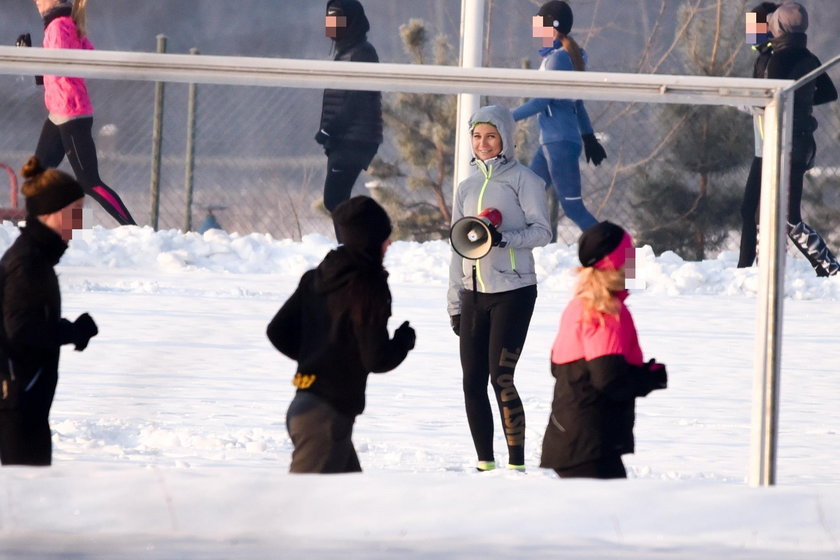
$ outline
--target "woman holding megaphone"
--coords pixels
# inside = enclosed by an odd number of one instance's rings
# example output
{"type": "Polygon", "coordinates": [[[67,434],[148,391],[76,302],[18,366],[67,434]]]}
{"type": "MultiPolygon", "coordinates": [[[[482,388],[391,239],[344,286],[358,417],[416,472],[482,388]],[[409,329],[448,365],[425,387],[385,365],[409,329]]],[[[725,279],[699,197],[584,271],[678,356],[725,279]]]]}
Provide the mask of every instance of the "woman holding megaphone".
{"type": "Polygon", "coordinates": [[[515,125],[510,111],[500,106],[487,106],[478,110],[469,120],[475,172],[459,184],[455,197],[450,238],[453,247],[448,295],[448,310],[453,330],[460,338],[460,353],[467,418],[477,454],[477,470],[483,471],[495,469],[493,415],[487,389],[488,380],[494,390],[508,449],[508,469],[524,470],[525,417],[522,402],[514,384],[514,371],[525,341],[537,294],[533,248],[547,245],[551,238],[544,180],[515,160],[513,136],[515,125]]]}

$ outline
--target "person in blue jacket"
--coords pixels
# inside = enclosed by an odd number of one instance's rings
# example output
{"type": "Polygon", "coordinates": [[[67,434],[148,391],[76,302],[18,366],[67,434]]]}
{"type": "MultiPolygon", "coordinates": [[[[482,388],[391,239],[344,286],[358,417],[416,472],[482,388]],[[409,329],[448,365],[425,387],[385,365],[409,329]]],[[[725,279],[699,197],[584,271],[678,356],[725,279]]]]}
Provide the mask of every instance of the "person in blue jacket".
{"type": "MultiPolygon", "coordinates": [[[[581,195],[581,178],[578,160],[583,149],[587,161],[597,166],[606,158],[606,152],[596,138],[587,112],[581,100],[534,98],[514,110],[513,117],[517,122],[537,114],[540,133],[540,145],[531,162],[530,168],[552,186],[565,213],[582,231],[599,222],[585,206],[581,195]]],[[[544,47],[540,51],[542,58],[541,70],[585,71],[587,58],[586,53],[569,35],[573,22],[573,12],[565,1],[553,0],[543,4],[533,19],[533,35],[544,39],[544,47]]]]}

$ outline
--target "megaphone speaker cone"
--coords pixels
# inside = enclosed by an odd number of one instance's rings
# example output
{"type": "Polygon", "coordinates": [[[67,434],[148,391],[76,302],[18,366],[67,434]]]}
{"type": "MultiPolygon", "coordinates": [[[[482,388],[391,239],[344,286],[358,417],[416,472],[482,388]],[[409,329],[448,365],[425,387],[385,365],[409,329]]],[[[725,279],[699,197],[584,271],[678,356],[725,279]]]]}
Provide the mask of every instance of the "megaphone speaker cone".
{"type": "Polygon", "coordinates": [[[476,260],[485,256],[492,248],[492,240],[489,228],[484,219],[470,216],[462,218],[453,225],[450,231],[450,242],[454,250],[462,257],[471,260],[476,260]]]}

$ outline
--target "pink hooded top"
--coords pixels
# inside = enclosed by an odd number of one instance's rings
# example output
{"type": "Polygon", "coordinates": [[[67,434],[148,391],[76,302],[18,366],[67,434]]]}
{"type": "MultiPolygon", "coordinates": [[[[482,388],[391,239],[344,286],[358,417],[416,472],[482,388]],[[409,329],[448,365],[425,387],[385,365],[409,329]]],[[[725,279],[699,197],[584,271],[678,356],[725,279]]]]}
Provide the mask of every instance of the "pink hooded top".
{"type": "MultiPolygon", "coordinates": [[[[94,114],[84,79],[72,77],[44,75],[45,105],[50,114],[63,118],[72,118],[94,114]]],[[[79,38],[76,25],[72,18],[68,16],[55,18],[46,28],[43,43],[43,48],[54,49],[80,49],[93,50],[95,46],[85,37],[79,38]]]]}
{"type": "MultiPolygon", "coordinates": [[[[593,311],[588,317],[584,317],[585,301],[577,296],[569,303],[562,316],[559,329],[552,348],[551,361],[555,364],[566,364],[581,360],[589,361],[606,355],[622,355],[627,363],[636,366],[643,364],[643,354],[639,344],[637,333],[632,317],[623,301],[629,296],[626,290],[614,294],[619,301],[620,307],[617,316],[593,311]]],[[[593,265],[597,269],[617,269],[624,266],[627,258],[633,255],[633,245],[629,235],[625,234],[617,248],[593,265]]]]}

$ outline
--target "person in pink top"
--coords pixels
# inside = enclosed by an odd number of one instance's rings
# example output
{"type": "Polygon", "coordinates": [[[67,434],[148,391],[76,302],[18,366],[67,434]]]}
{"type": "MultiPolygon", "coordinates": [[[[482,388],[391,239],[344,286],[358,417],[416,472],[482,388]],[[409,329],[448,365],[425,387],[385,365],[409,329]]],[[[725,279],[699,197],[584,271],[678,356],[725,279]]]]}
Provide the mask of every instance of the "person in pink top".
{"type": "Polygon", "coordinates": [[[634,249],[629,234],[618,225],[605,221],[585,229],[579,240],[580,266],[574,296],[562,315],[560,326],[551,351],[551,371],[556,380],[551,414],[544,436],[540,467],[553,469],[562,478],[584,477],[604,479],[627,478],[621,455],[634,452],[635,398],[668,386],[665,366],[651,360],[645,364],[632,317],[624,302],[628,295],[625,285],[626,269],[634,268],[634,249]]]}
{"type": "MultiPolygon", "coordinates": [[[[46,169],[57,167],[66,155],[77,179],[87,195],[92,197],[121,225],[136,225],[135,221],[117,193],[102,181],[99,175],[96,149],[92,136],[93,110],[84,78],[48,75],[43,77],[45,92],[45,104],[49,114],[42,129],[35,155],[46,169]]],[[[43,20],[45,28],[43,47],[50,49],[95,49],[86,35],[85,22],[86,0],[33,0],[43,20]]]]}

